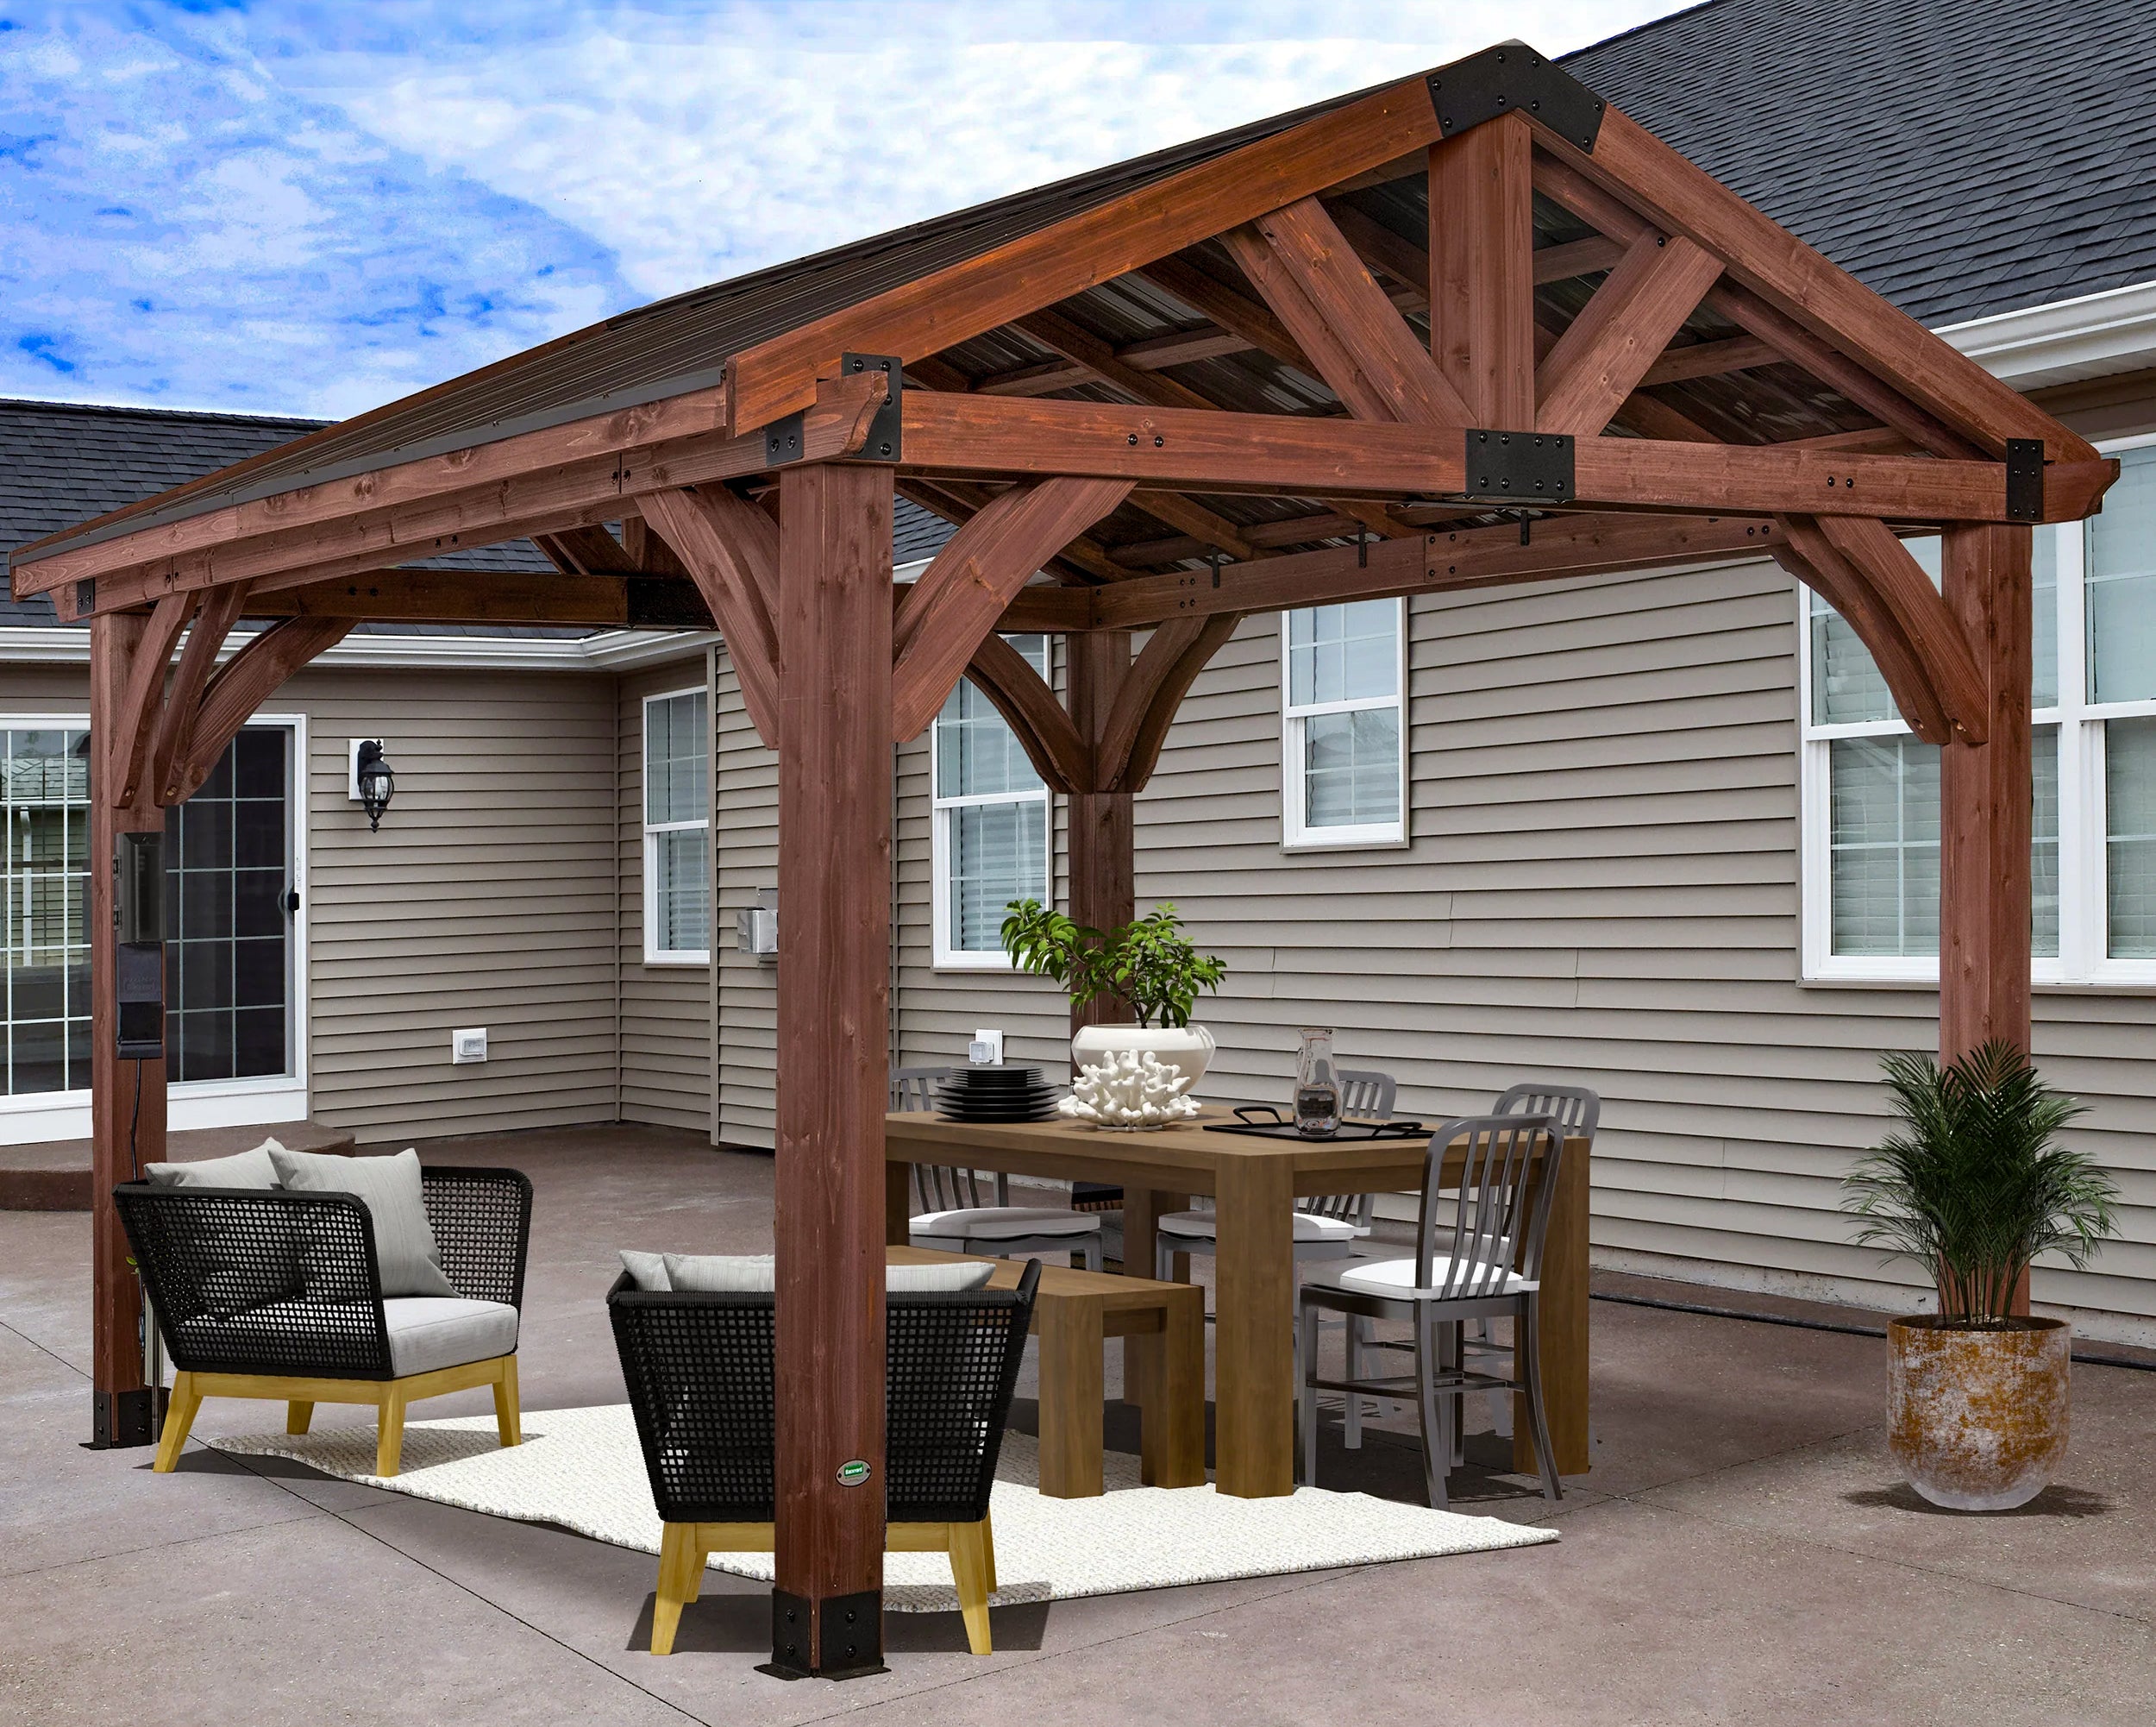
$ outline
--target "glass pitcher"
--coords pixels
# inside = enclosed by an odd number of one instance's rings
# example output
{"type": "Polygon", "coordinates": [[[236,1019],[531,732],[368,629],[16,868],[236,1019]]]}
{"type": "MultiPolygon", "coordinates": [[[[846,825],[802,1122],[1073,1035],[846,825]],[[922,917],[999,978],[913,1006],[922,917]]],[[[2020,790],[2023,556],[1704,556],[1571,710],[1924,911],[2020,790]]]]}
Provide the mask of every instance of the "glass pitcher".
{"type": "Polygon", "coordinates": [[[1340,1085],[1333,1051],[1333,1032],[1329,1028],[1304,1028],[1300,1034],[1294,1095],[1294,1116],[1297,1131],[1306,1137],[1329,1137],[1337,1132],[1340,1121],[1340,1085]]]}

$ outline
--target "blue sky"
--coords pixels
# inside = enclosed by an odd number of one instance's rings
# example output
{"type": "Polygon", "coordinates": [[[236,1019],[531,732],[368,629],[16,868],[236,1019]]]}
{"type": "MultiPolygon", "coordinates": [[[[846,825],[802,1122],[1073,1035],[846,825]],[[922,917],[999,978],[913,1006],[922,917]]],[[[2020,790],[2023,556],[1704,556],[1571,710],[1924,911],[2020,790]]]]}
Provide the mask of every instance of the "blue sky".
{"type": "Polygon", "coordinates": [[[1441,61],[1509,35],[1558,53],[1677,8],[1669,0],[1278,0],[1238,5],[956,0],[652,0],[641,5],[582,0],[343,0],[342,4],[73,2],[0,9],[0,395],[343,416],[649,299],[1441,61]]]}

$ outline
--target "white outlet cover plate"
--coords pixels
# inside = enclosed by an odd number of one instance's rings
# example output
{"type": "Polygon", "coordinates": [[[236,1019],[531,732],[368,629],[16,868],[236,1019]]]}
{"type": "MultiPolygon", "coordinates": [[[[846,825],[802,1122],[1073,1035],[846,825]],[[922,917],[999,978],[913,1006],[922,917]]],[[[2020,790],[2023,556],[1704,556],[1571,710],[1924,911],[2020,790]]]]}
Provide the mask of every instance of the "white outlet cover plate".
{"type": "Polygon", "coordinates": [[[454,1030],[452,1035],[453,1064],[484,1062],[488,1058],[486,1030],[483,1028],[454,1030]]]}

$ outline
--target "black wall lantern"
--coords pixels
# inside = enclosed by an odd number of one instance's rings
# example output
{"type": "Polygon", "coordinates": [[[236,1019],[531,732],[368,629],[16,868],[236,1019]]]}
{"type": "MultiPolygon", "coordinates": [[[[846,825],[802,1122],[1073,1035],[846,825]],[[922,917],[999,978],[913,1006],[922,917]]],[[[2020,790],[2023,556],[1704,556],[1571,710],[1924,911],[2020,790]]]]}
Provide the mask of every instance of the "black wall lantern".
{"type": "Polygon", "coordinates": [[[394,772],[384,756],[380,742],[367,738],[358,744],[355,775],[360,801],[370,822],[370,832],[379,832],[379,819],[389,807],[394,794],[394,772]]]}

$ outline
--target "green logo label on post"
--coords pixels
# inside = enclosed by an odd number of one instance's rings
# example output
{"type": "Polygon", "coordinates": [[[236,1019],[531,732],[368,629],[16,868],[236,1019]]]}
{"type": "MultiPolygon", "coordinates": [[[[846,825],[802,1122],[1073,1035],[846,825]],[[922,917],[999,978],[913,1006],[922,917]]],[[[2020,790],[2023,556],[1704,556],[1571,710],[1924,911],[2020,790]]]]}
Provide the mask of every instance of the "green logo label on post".
{"type": "Polygon", "coordinates": [[[854,1460],[842,1464],[837,1473],[837,1479],[841,1485],[857,1486],[864,1484],[868,1480],[871,1473],[869,1464],[864,1460],[854,1460]]]}

